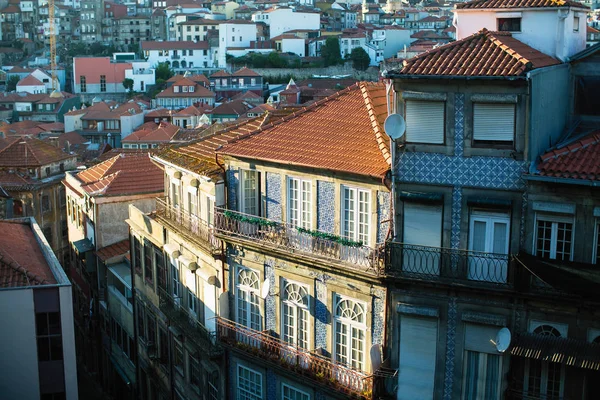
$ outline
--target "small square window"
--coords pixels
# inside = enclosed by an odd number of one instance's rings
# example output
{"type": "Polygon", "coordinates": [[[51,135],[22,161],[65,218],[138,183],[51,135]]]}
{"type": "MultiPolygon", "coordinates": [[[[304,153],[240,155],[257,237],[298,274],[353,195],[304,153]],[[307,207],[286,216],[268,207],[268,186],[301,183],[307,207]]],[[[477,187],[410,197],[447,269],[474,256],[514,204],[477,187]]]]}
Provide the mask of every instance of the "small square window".
{"type": "Polygon", "coordinates": [[[498,18],[497,21],[498,27],[498,31],[507,32],[521,32],[521,18],[498,18]]]}
{"type": "Polygon", "coordinates": [[[577,16],[574,16],[573,21],[573,31],[575,32],[579,32],[580,20],[581,19],[577,16]]]}

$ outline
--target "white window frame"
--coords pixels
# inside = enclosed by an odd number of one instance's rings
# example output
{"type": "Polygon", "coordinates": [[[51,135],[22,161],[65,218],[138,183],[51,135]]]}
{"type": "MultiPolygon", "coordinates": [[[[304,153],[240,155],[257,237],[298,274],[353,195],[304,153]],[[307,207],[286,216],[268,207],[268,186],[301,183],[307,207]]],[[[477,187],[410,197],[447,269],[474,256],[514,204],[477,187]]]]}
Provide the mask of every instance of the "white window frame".
{"type": "MultiPolygon", "coordinates": [[[[532,333],[538,328],[544,325],[550,326],[560,333],[560,337],[567,338],[568,329],[568,325],[564,324],[557,324],[552,322],[532,320],[529,323],[529,332],[532,333]]],[[[548,371],[550,362],[546,361],[540,361],[541,365],[541,370],[540,395],[543,399],[547,395],[548,385],[548,371]]],[[[531,362],[534,362],[538,360],[526,360],[524,375],[524,393],[526,396],[529,392],[530,366],[531,362]]],[[[565,371],[564,364],[556,363],[560,369],[560,383],[558,396],[562,399],[564,395],[565,371]]]]}
{"type": "MultiPolygon", "coordinates": [[[[503,384],[502,375],[503,377],[503,359],[501,354],[496,354],[473,351],[474,350],[464,350],[462,389],[462,399],[468,400],[467,394],[468,370],[468,352],[477,353],[479,358],[478,372],[477,376],[482,377],[486,377],[487,373],[487,356],[493,356],[498,357],[499,362],[498,371],[498,377],[500,378],[495,399],[499,400],[502,398],[503,384]]],[[[477,394],[477,398],[483,399],[486,393],[487,381],[486,379],[478,379],[476,392],[477,394]]]]}
{"type": "Polygon", "coordinates": [[[287,217],[288,223],[295,227],[300,227],[306,229],[312,229],[312,181],[304,179],[292,177],[287,177],[287,217]],[[296,191],[296,197],[293,199],[293,192],[296,191]],[[294,184],[298,185],[295,189],[291,186],[294,184]]]}
{"type": "Polygon", "coordinates": [[[310,305],[310,288],[306,285],[293,281],[282,279],[281,286],[281,338],[291,346],[295,346],[307,350],[310,348],[310,305]],[[294,285],[306,291],[305,304],[301,304],[287,298],[287,286],[294,285]],[[299,334],[301,331],[301,324],[304,328],[303,330],[304,339],[299,341],[299,334]],[[293,315],[289,315],[289,310],[292,310],[293,315]],[[292,327],[291,331],[287,328],[292,327]]]}
{"type": "Polygon", "coordinates": [[[367,329],[366,323],[368,310],[365,302],[349,297],[338,294],[334,294],[333,301],[334,328],[333,337],[333,360],[344,363],[353,368],[364,371],[366,359],[366,353],[365,349],[366,345],[367,329]],[[358,321],[338,315],[338,306],[345,301],[349,301],[362,308],[363,318],[362,322],[358,321]],[[361,359],[357,361],[353,355],[353,343],[355,343],[354,330],[362,334],[362,350],[357,352],[361,359]],[[343,344],[338,342],[338,335],[343,333],[340,332],[343,326],[346,337],[346,343],[343,344]],[[338,345],[345,348],[345,356],[341,357],[338,353],[338,345]]]}
{"type": "Polygon", "coordinates": [[[236,321],[237,323],[249,328],[260,331],[262,328],[263,323],[262,319],[260,296],[260,275],[258,271],[243,266],[239,266],[236,268],[235,283],[236,292],[235,293],[236,303],[235,308],[236,321]],[[240,275],[245,272],[252,274],[256,274],[256,279],[257,283],[256,287],[249,286],[244,284],[240,284],[240,275]],[[258,325],[254,319],[253,321],[253,316],[258,319],[258,325]],[[244,307],[242,307],[242,302],[244,302],[244,307]],[[242,311],[245,315],[240,315],[242,311]],[[252,306],[256,307],[254,310],[252,306]]]}
{"type": "Polygon", "coordinates": [[[310,400],[311,398],[310,394],[288,384],[282,383],[281,391],[281,396],[282,400],[310,400]],[[294,393],[286,394],[286,389],[291,392],[296,392],[294,393]]]}
{"type": "Polygon", "coordinates": [[[180,268],[179,261],[170,257],[171,271],[171,294],[175,302],[178,303],[181,301],[182,297],[181,271],[180,268]]]}
{"type": "Polygon", "coordinates": [[[199,203],[198,192],[196,188],[189,187],[187,192],[188,196],[187,201],[187,210],[190,216],[193,216],[198,217],[200,214],[200,205],[199,203]]]}
{"type": "Polygon", "coordinates": [[[187,303],[188,311],[194,315],[192,316],[198,317],[198,301],[199,303],[198,294],[198,281],[197,277],[195,273],[193,273],[194,279],[194,288],[193,290],[187,286],[187,282],[186,281],[187,303]]]}
{"type": "Polygon", "coordinates": [[[536,213],[535,218],[533,245],[533,253],[537,256],[538,249],[537,245],[538,239],[538,222],[543,221],[552,222],[550,255],[549,259],[556,260],[557,244],[558,223],[567,223],[571,224],[571,232],[570,255],[568,262],[573,260],[575,235],[575,221],[573,215],[558,215],[542,213],[536,213]]]}
{"type": "Polygon", "coordinates": [[[372,196],[371,191],[366,189],[342,185],[341,190],[341,230],[340,235],[354,241],[362,241],[364,245],[368,246],[371,241],[371,218],[372,196]],[[366,224],[365,222],[366,232],[360,235],[360,204],[359,197],[362,193],[367,196],[366,215],[366,224]],[[345,214],[347,209],[346,206],[346,193],[353,193],[354,198],[352,200],[354,203],[348,213],[353,215],[353,217],[347,218],[345,214]],[[353,229],[349,228],[350,224],[353,224],[353,229]]]}
{"type": "Polygon", "coordinates": [[[260,214],[260,207],[259,209],[260,201],[260,175],[259,171],[255,170],[247,169],[240,169],[239,173],[240,191],[239,195],[240,203],[240,211],[246,214],[254,215],[259,216],[260,214]],[[245,174],[253,174],[255,178],[255,199],[251,202],[255,204],[246,204],[247,202],[250,203],[246,198],[246,183],[245,174]],[[249,212],[251,207],[255,208],[254,212],[249,212]]]}
{"type": "Polygon", "coordinates": [[[237,373],[237,382],[236,399],[241,400],[263,400],[263,388],[262,390],[263,382],[262,373],[238,364],[237,373]],[[254,391],[250,391],[245,389],[245,388],[250,386],[247,384],[242,385],[242,379],[251,384],[255,384],[258,382],[260,385],[254,391]],[[246,372],[249,375],[242,377],[242,371],[246,372]]]}

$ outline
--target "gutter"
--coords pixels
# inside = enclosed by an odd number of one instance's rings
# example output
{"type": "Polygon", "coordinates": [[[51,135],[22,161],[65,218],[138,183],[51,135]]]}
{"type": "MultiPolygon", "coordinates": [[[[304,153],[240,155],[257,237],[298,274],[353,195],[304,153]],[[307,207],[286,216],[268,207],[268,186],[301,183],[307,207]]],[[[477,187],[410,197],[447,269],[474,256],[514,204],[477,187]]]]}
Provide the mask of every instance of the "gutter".
{"type": "Polygon", "coordinates": [[[575,185],[595,187],[600,187],[600,181],[584,180],[569,178],[565,178],[551,177],[535,175],[523,175],[523,179],[530,181],[534,181],[550,183],[568,184],[575,185]]]}

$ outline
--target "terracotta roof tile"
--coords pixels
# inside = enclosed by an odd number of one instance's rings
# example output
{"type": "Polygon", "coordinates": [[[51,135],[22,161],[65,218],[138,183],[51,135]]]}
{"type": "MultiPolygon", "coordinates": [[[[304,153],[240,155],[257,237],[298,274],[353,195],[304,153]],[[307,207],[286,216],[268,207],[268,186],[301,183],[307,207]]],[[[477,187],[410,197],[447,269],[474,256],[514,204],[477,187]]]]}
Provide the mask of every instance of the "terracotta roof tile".
{"type": "Polygon", "coordinates": [[[568,7],[574,7],[587,9],[589,8],[581,3],[570,0],[475,0],[473,1],[456,4],[456,9],[481,9],[514,8],[545,8],[568,7]]]}
{"type": "Polygon", "coordinates": [[[130,244],[129,239],[125,239],[125,240],[118,242],[108,246],[102,248],[96,251],[96,255],[101,261],[105,262],[111,258],[118,256],[125,255],[130,251],[130,244]]]}
{"type": "Polygon", "coordinates": [[[129,135],[122,140],[123,143],[133,143],[138,142],[153,143],[167,143],[171,141],[180,128],[179,127],[168,122],[163,121],[157,125],[153,123],[146,123],[139,129],[129,135]],[[155,125],[153,127],[149,124],[155,125]]]}
{"type": "Polygon", "coordinates": [[[541,176],[587,180],[600,181],[600,130],[599,130],[550,151],[541,156],[541,161],[537,168],[541,176]]]}
{"type": "Polygon", "coordinates": [[[250,159],[257,159],[290,165],[294,165],[338,171],[361,175],[383,177],[389,169],[389,158],[388,139],[382,128],[387,112],[385,88],[382,83],[367,83],[363,82],[339,92],[335,95],[315,103],[275,123],[264,126],[256,132],[243,136],[224,147],[219,153],[225,155],[250,159]]]}
{"type": "Polygon", "coordinates": [[[0,139],[0,141],[7,141],[0,150],[0,167],[40,167],[45,165],[75,157],[65,153],[60,149],[40,139],[26,138],[0,139]]]}
{"type": "Polygon", "coordinates": [[[122,153],[116,156],[78,173],[75,175],[82,183],[82,189],[91,195],[96,196],[115,196],[131,194],[160,193],[164,191],[164,175],[162,170],[151,161],[147,153],[122,153]]]}
{"type": "Polygon", "coordinates": [[[253,106],[243,100],[234,100],[227,102],[223,103],[213,109],[212,112],[213,116],[226,115],[239,115],[243,114],[249,110],[253,106]]]}
{"type": "Polygon", "coordinates": [[[261,75],[250,69],[246,67],[244,67],[236,71],[231,75],[234,76],[238,76],[245,77],[249,76],[260,77],[261,75]]]}
{"type": "Polygon", "coordinates": [[[223,70],[219,71],[218,71],[210,75],[210,78],[215,77],[229,77],[232,75],[227,72],[223,70]]]}
{"type": "Polygon", "coordinates": [[[31,227],[28,223],[13,221],[0,221],[0,229],[3,233],[0,236],[0,288],[25,286],[57,283],[56,279],[49,266],[36,239],[33,231],[31,227]]]}
{"type": "Polygon", "coordinates": [[[464,39],[438,47],[405,61],[401,70],[397,72],[398,75],[465,76],[524,76],[527,71],[537,68],[560,64],[559,61],[513,38],[509,33],[501,32],[492,32],[482,29],[481,31],[464,39]]]}
{"type": "Polygon", "coordinates": [[[31,75],[28,75],[22,79],[17,83],[17,86],[36,86],[45,85],[41,81],[34,76],[30,74],[31,75]]]}

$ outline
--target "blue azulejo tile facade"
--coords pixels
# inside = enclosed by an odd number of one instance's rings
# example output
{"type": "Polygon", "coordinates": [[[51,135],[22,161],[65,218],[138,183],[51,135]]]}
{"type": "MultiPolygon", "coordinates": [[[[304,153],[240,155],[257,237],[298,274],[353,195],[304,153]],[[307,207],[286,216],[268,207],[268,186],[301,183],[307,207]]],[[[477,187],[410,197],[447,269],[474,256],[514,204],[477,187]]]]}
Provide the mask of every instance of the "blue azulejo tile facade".
{"type": "Polygon", "coordinates": [[[378,191],[377,196],[377,243],[383,243],[386,239],[390,225],[391,214],[390,213],[391,205],[390,201],[391,197],[390,192],[382,191],[378,191]]]}
{"type": "MultiPolygon", "coordinates": [[[[265,300],[265,326],[267,330],[277,331],[276,322],[276,297],[269,295],[265,300]]],[[[275,277],[274,260],[268,259],[265,263],[264,267],[265,279],[270,282],[270,287],[273,288],[275,287],[275,277]]]]}
{"type": "Polygon", "coordinates": [[[229,169],[227,172],[227,186],[228,194],[227,198],[228,202],[228,206],[230,209],[237,210],[237,190],[239,183],[238,171],[234,169],[229,169]]]}
{"type": "Polygon", "coordinates": [[[327,287],[324,279],[318,277],[315,281],[315,348],[327,349],[327,328],[329,317],[329,312],[327,306],[327,287]]]}
{"type": "Polygon", "coordinates": [[[333,182],[319,181],[317,183],[317,226],[318,230],[332,233],[334,232],[335,206],[335,186],[333,182]]]}
{"type": "Polygon", "coordinates": [[[272,219],[276,220],[281,221],[282,217],[282,208],[281,204],[282,196],[282,178],[280,174],[268,172],[266,175],[266,217],[272,219]]]}
{"type": "Polygon", "coordinates": [[[383,336],[385,321],[385,302],[386,298],[384,290],[376,290],[374,294],[373,301],[373,308],[372,315],[373,313],[372,330],[372,344],[383,344],[383,336]]]}

